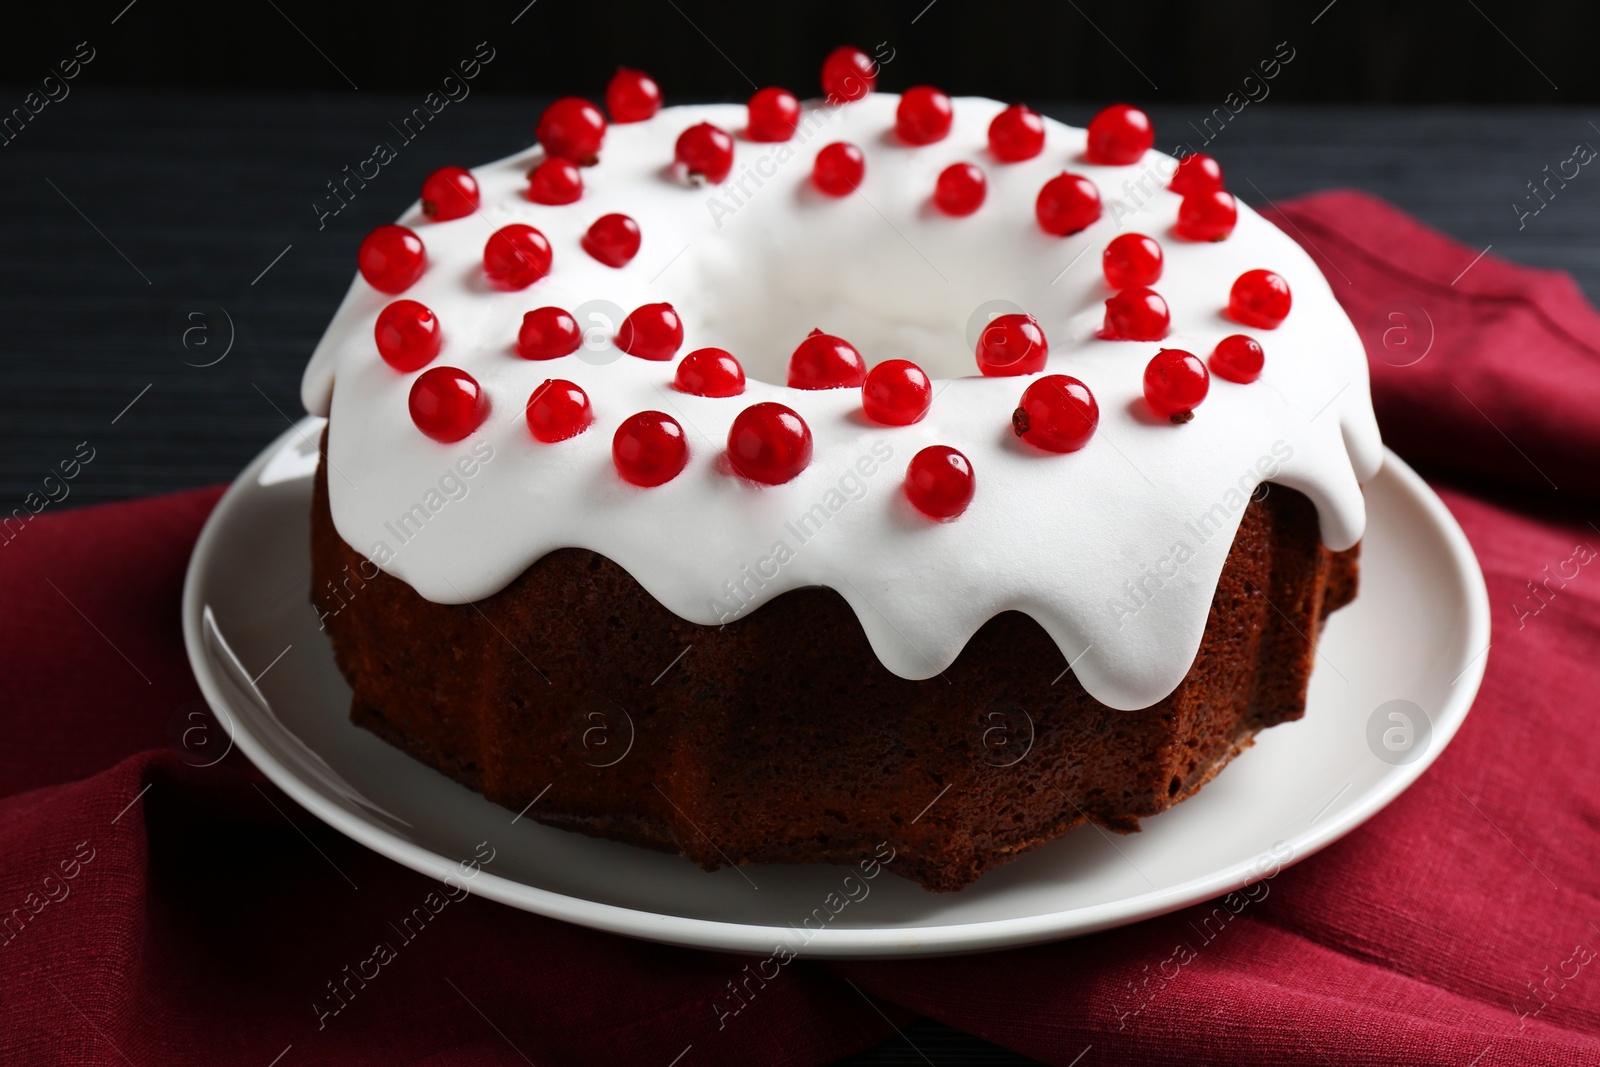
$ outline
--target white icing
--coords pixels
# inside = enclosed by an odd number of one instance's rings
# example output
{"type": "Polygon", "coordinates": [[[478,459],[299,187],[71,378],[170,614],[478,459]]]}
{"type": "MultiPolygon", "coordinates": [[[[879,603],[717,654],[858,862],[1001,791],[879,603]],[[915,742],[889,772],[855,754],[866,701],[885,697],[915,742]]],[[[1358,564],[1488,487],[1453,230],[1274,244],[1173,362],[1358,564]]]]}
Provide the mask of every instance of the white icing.
{"type": "Polygon", "coordinates": [[[669,172],[675,138],[703,120],[738,134],[745,122],[742,105],[669,107],[648,122],[611,127],[579,203],[541,207],[521,196],[537,147],[480,169],[481,212],[457,221],[429,223],[415,204],[400,220],[423,237],[430,266],[405,295],[434,309],[446,336],[437,364],[463,367],[488,390],[493,414],[472,439],[440,445],[411,423],[406,400],[415,375],[395,373],[374,351],[373,320],[390,299],[357,278],[306,370],[302,396],[309,411],[330,415],[331,514],[342,537],[432,601],[457,603],[493,594],[553,548],[578,545],[614,559],[672,612],[711,625],[797,586],[829,586],[848,600],[883,665],[903,678],[931,678],[949,665],[984,621],[1009,608],[1028,613],[1052,635],[1066,660],[1036,665],[1053,678],[1069,662],[1089,694],[1118,709],[1143,708],[1170,693],[1191,666],[1246,496],[1263,479],[1302,490],[1317,506],[1324,543],[1339,550],[1359,540],[1366,520],[1360,486],[1382,462],[1362,344],[1315,264],[1294,242],[1243,204],[1234,235],[1217,245],[1186,242],[1170,234],[1180,198],[1164,189],[1173,162],[1155,151],[1134,167],[1098,167],[1083,162],[1084,131],[1047,120],[1047,149],[1036,159],[1006,166],[988,156],[985,132],[1000,103],[958,98],[951,136],[929,147],[903,147],[891,135],[896,96],[878,94],[834,111],[808,103],[812,131],[783,146],[736,140],[736,169],[721,189],[686,187],[669,172]],[[573,310],[598,299],[625,312],[645,302],[671,301],[686,323],[685,347],[725,346],[743,362],[751,381],[741,398],[684,396],[671,386],[675,365],[621,355],[605,343],[557,361],[525,361],[514,354],[522,313],[550,303],[573,310]],[[1098,435],[1079,453],[1052,455],[1018,442],[1009,418],[1030,378],[977,376],[968,321],[984,303],[1007,300],[1038,317],[1051,345],[1048,373],[1069,373],[1090,385],[1102,411],[1098,435]],[[1283,274],[1294,292],[1293,312],[1277,331],[1249,330],[1267,349],[1263,376],[1248,386],[1217,379],[1190,424],[1157,422],[1142,403],[1142,370],[1158,347],[1183,347],[1205,358],[1219,338],[1242,330],[1222,315],[1233,278],[1258,266],[1283,274]],[[782,385],[788,355],[814,325],[851,340],[869,361],[912,358],[937,379],[930,416],[911,427],[878,427],[861,417],[859,390],[793,391],[782,385]],[[1110,237],[1130,229],[1157,237],[1167,257],[1159,290],[1172,309],[1172,334],[1160,344],[1097,339],[1107,295],[1098,256],[1110,237]],[[721,455],[733,416],[762,400],[782,401],[806,418],[816,441],[812,465],[783,486],[757,486],[729,474],[721,455]],[[616,476],[609,449],[619,421],[644,408],[665,411],[683,423],[691,446],[687,469],[660,488],[635,489],[616,476]],[[963,450],[976,470],[976,499],[959,519],[937,524],[916,513],[901,492],[905,466],[920,448],[937,442],[963,450]],[[481,251],[492,230],[515,220],[539,227],[555,249],[552,274],[522,292],[493,292],[482,279],[481,251]],[[522,414],[527,397],[548,377],[570,378],[589,392],[598,422],[577,438],[549,446],[530,437],[522,414]],[[1107,211],[1088,231],[1063,239],[1043,234],[1033,216],[1037,190],[1063,168],[1087,175],[1100,187],[1107,211]],[[592,220],[616,210],[634,217],[644,232],[640,255],[620,271],[595,263],[578,243],[592,220]],[[808,184],[814,153],[833,140],[853,141],[867,156],[861,193],[830,201],[808,184]],[[928,201],[939,171],[965,159],[987,171],[988,199],[973,217],[945,218],[928,201]],[[468,478],[448,477],[453,464],[488,443],[494,455],[468,478]],[[396,521],[418,504],[428,519],[402,544],[396,521]],[[820,503],[827,518],[798,532],[798,519],[820,503]]]}

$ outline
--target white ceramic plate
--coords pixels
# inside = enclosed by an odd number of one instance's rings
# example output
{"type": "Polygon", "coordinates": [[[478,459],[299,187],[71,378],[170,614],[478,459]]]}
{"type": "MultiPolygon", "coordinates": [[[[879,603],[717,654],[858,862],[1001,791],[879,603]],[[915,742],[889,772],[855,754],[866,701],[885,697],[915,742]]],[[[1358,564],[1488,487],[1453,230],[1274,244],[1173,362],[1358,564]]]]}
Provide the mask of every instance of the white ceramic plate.
{"type": "Polygon", "coordinates": [[[764,866],[705,873],[684,859],[548,828],[493,804],[350,724],[346,686],[309,602],[309,502],[321,420],[307,418],[262,453],[226,493],[200,536],[188,573],[182,613],[188,654],[206,698],[238,747],[291,798],[353,839],[419,872],[443,879],[476,855],[494,855],[467,883],[473,892],[529,911],[619,934],[717,950],[846,957],[972,952],[1085,934],[1160,914],[1227,893],[1315,852],[1370,818],[1418,777],[1460,727],[1479,685],[1489,649],[1489,609],[1482,575],[1465,537],[1436,495],[1393,453],[1367,490],[1370,521],[1363,547],[1361,595],[1326,626],[1304,721],[1274,727],[1194,798],[1144,823],[1144,832],[1122,838],[1084,827],[994,872],[958,894],[931,894],[893,875],[847,881],[854,869],[825,866],[764,866]]]}

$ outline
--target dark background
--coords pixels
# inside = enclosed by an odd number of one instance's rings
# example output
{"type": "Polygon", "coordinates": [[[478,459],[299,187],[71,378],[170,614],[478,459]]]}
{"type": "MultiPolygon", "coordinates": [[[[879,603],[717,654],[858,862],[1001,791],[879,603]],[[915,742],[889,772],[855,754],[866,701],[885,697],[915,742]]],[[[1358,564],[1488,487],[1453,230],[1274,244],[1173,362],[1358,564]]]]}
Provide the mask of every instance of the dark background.
{"type": "Polygon", "coordinates": [[[1047,3],[934,0],[842,4],[657,0],[539,0],[510,26],[528,0],[451,4],[413,0],[363,6],[298,0],[243,0],[237,3],[140,0],[112,28],[105,24],[128,0],[31,6],[28,12],[8,12],[3,45],[5,80],[27,80],[86,37],[107,47],[86,78],[96,84],[163,87],[390,91],[428,89],[480,40],[515,53],[516,59],[487,70],[480,87],[496,92],[598,94],[618,64],[647,68],[676,101],[743,100],[754,83],[785,85],[803,96],[816,91],[819,59],[838,43],[853,43],[867,50],[886,40],[898,51],[882,87],[891,90],[930,81],[952,93],[1034,100],[1218,101],[1282,40],[1303,51],[1295,77],[1274,89],[1286,101],[1351,103],[1581,103],[1600,94],[1600,64],[1594,60],[1600,5],[1549,0],[1448,0],[1420,3],[1361,0],[1229,0],[1176,4],[1057,0],[1047,3]]]}
{"type": "MultiPolygon", "coordinates": [[[[0,57],[0,118],[85,40],[95,51],[65,99],[47,106],[0,150],[0,514],[8,514],[84,441],[96,452],[58,508],[226,481],[301,414],[297,387],[306,359],[351,281],[360,237],[413,202],[424,175],[444,164],[474,165],[527,147],[539,112],[553,94],[598,95],[618,64],[650,70],[672,102],[746,99],[755,82],[814,95],[821,58],[838,43],[894,49],[879,86],[890,91],[930,82],[951,92],[1027,101],[1054,117],[1080,125],[1113,98],[1147,107],[1167,148],[1247,85],[1244,80],[1285,41],[1295,57],[1207,150],[1223,161],[1233,192],[1255,207],[1321,188],[1352,185],[1382,196],[1470,245],[1517,261],[1571,271],[1593,299],[1600,295],[1600,172],[1575,179],[1539,216],[1520,226],[1512,205],[1580,140],[1600,144],[1600,62],[1594,60],[1600,5],[1474,0],[1400,6],[1369,0],[1220,0],[1177,7],[1124,3],[999,4],[972,0],[846,5],[589,0],[361,6],[281,0],[210,3],[112,0],[5,11],[0,57]],[[344,167],[355,163],[483,40],[496,50],[465,101],[451,104],[346,208],[320,228],[313,207],[344,167]]],[[[1006,1052],[924,1021],[862,1062],[1018,1062],[1006,1052]]]]}

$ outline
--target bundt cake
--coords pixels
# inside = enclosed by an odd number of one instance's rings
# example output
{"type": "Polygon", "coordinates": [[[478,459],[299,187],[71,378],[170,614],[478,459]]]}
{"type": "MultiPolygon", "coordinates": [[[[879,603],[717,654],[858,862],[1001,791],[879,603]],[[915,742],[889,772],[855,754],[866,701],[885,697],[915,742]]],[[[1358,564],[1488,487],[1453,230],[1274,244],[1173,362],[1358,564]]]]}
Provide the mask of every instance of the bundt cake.
{"type": "Polygon", "coordinates": [[[950,890],[1087,820],[1121,833],[1194,793],[1266,727],[1301,716],[1321,621],[1354,596],[1365,482],[1382,463],[1361,342],[1312,261],[1294,242],[1226,192],[1215,160],[1155,151],[1148,117],[1120,104],[1076,130],[1017,106],[916,87],[899,96],[877,92],[872,57],[846,48],[828,57],[819,101],[768,88],[743,105],[663,106],[653,80],[621,70],[598,106],[568,97],[544,111],[532,149],[473,171],[451,166],[429,177],[418,205],[362,242],[358,276],[305,371],[303,401],[327,421],[313,509],[313,601],[352,692],[352,720],[488,798],[550,825],[683,854],[704,867],[771,862],[852,863],[892,847],[892,869],[931,890],[950,890]]]}

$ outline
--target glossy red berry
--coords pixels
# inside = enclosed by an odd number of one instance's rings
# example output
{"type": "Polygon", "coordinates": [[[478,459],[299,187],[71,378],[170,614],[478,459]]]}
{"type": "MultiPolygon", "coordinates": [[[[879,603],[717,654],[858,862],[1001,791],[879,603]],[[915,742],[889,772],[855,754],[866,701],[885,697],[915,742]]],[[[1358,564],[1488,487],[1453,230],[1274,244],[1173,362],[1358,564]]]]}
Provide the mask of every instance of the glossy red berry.
{"type": "Polygon", "coordinates": [[[1099,417],[1098,404],[1089,388],[1078,379],[1065,375],[1047,375],[1029,385],[1012,417],[1012,427],[1017,436],[1043,450],[1059,453],[1076,451],[1088,443],[1097,428],[1099,417]]]}
{"type": "Polygon", "coordinates": [[[824,94],[831,102],[844,103],[859,100],[873,91],[876,84],[877,64],[864,52],[854,47],[840,47],[831,52],[824,61],[821,72],[821,83],[824,94]]]}
{"type": "Polygon", "coordinates": [[[1228,312],[1231,318],[1244,325],[1264,329],[1274,329],[1283,322],[1291,310],[1292,296],[1286,280],[1274,272],[1257,269],[1242,273],[1232,285],[1228,305],[1228,312]]]}
{"type": "Polygon", "coordinates": [[[699,123],[684,130],[675,143],[675,164],[681,175],[693,182],[721,183],[731,171],[734,160],[733,138],[724,131],[709,123],[699,123]]]}
{"type": "Polygon", "coordinates": [[[843,197],[855,191],[864,176],[865,166],[864,156],[860,149],[850,143],[836,142],[823,147],[815,158],[812,176],[813,185],[821,192],[832,197],[843,197]]]}
{"type": "Polygon", "coordinates": [[[642,305],[628,315],[619,329],[616,342],[621,350],[637,357],[654,361],[669,361],[682,345],[684,334],[682,323],[671,304],[663,302],[642,305]]]}
{"type": "Polygon", "coordinates": [[[907,90],[897,104],[895,129],[901,140],[908,144],[918,146],[934,143],[946,137],[952,128],[953,108],[950,97],[938,89],[926,86],[918,86],[907,90]]]}
{"type": "Polygon", "coordinates": [[[583,190],[581,174],[577,165],[566,159],[551,157],[536,165],[528,172],[529,186],[525,195],[532,202],[547,205],[563,205],[575,202],[581,198],[583,190]]]}
{"type": "Polygon", "coordinates": [[[823,333],[820,329],[814,329],[792,354],[788,367],[787,384],[791,388],[812,390],[861,387],[866,377],[865,364],[858,350],[841,338],[823,333]]]}
{"type": "Polygon", "coordinates": [[[603,216],[594,222],[581,240],[582,247],[593,258],[601,263],[614,268],[625,266],[638,252],[641,241],[640,227],[631,217],[621,214],[613,213],[603,216]]]}
{"type": "Polygon", "coordinates": [[[546,379],[531,395],[525,408],[525,417],[532,435],[541,442],[553,443],[569,439],[586,430],[593,421],[593,413],[587,393],[573,382],[560,379],[546,379]]]}
{"type": "Polygon", "coordinates": [[[1264,352],[1262,346],[1255,340],[1247,335],[1237,334],[1223,338],[1216,346],[1209,358],[1210,370],[1218,376],[1229,381],[1242,384],[1253,382],[1260,376],[1264,363],[1264,352]]]}
{"type": "Polygon", "coordinates": [[[1157,415],[1180,425],[1193,419],[1193,409],[1205,399],[1209,388],[1209,376],[1204,364],[1190,352],[1177,349],[1161,349],[1151,360],[1144,373],[1143,386],[1146,400],[1157,415]]]}
{"type": "Polygon", "coordinates": [[[662,96],[659,86],[649,75],[641,71],[621,67],[609,81],[605,93],[605,105],[613,123],[622,124],[641,122],[653,117],[661,106],[662,96]]]}
{"type": "Polygon", "coordinates": [[[984,376],[1012,376],[1037,373],[1045,368],[1049,347],[1044,333],[1034,316],[1016,313],[998,316],[989,323],[980,334],[975,353],[979,369],[984,376]]]}
{"type": "Polygon", "coordinates": [[[613,437],[613,461],[622,479],[636,486],[652,487],[661,485],[677,476],[687,464],[688,449],[683,429],[676,420],[659,411],[643,411],[630,416],[618,428],[613,437]]]}
{"type": "Polygon", "coordinates": [[[565,159],[582,166],[592,165],[597,162],[607,125],[604,115],[593,103],[578,97],[564,97],[551,104],[542,115],[536,127],[536,137],[549,156],[565,159]]]}
{"type": "Polygon", "coordinates": [[[415,371],[432,361],[439,353],[442,343],[442,334],[438,319],[430,309],[417,301],[404,299],[390,303],[379,313],[375,325],[375,340],[380,356],[393,368],[402,372],[415,371]]]}
{"type": "Polygon", "coordinates": [[[1056,236],[1067,236],[1084,230],[1101,217],[1102,205],[1099,191],[1092,181],[1082,176],[1064,172],[1046,183],[1041,189],[1036,201],[1036,214],[1039,224],[1044,231],[1056,236]]]}
{"type": "Polygon", "coordinates": [[[971,464],[965,455],[953,448],[942,445],[932,445],[917,452],[908,466],[904,487],[907,497],[916,508],[928,517],[939,520],[953,519],[963,513],[971,503],[975,490],[975,478],[971,464]]]}
{"type": "Polygon", "coordinates": [[[867,375],[862,388],[864,414],[874,422],[887,425],[910,425],[922,420],[930,409],[932,398],[932,384],[926,373],[912,361],[892,359],[878,364],[867,375]]]}
{"type": "Polygon", "coordinates": [[[745,374],[739,361],[724,349],[709,347],[691,351],[678,363],[674,383],[681,392],[704,397],[723,398],[743,394],[746,382],[745,374]]]}
{"type": "Polygon", "coordinates": [[[780,403],[764,402],[748,407],[737,415],[728,434],[727,455],[732,469],[745,478],[768,485],[776,485],[790,481],[806,468],[812,458],[813,442],[809,427],[795,411],[780,403]]]}
{"type": "Polygon", "coordinates": [[[1160,245],[1150,237],[1135,233],[1125,233],[1109,242],[1102,255],[1103,272],[1107,282],[1114,289],[1153,285],[1161,277],[1163,266],[1163,254],[1160,245]]]}
{"type": "Polygon", "coordinates": [[[1045,141],[1045,128],[1043,119],[1038,113],[1022,104],[1014,104],[1001,111],[992,121],[988,130],[988,141],[991,152],[1001,162],[1012,163],[1034,158],[1042,152],[1045,141]]]}
{"type": "Polygon", "coordinates": [[[1180,203],[1175,230],[1180,237],[1196,241],[1222,241],[1231,234],[1237,222],[1237,206],[1234,196],[1220,189],[1187,194],[1180,203]]]}
{"type": "Polygon", "coordinates": [[[769,87],[760,90],[750,97],[747,106],[747,119],[746,138],[756,142],[784,142],[792,137],[800,121],[800,105],[796,97],[785,88],[769,87]]]}
{"type": "Polygon", "coordinates": [[[575,352],[582,344],[582,333],[574,317],[563,308],[546,306],[525,313],[518,335],[518,352],[524,359],[537,360],[555,359],[575,352]]]}
{"type": "Polygon", "coordinates": [[[426,266],[425,248],[420,238],[408,228],[387,223],[372,230],[361,243],[358,253],[358,268],[364,279],[374,288],[389,294],[398,294],[408,288],[420,278],[426,266]]]}
{"type": "Polygon", "coordinates": [[[494,287],[510,290],[522,289],[545,277],[551,268],[552,254],[549,242],[539,230],[525,224],[513,223],[501,228],[492,234],[486,243],[483,256],[484,269],[494,287]]]}
{"type": "Polygon", "coordinates": [[[1139,286],[1122,290],[1105,301],[1106,311],[1100,338],[1108,340],[1156,341],[1166,337],[1170,327],[1170,314],[1166,302],[1158,293],[1146,287],[1139,286]]]}
{"type": "Polygon", "coordinates": [[[1153,127],[1148,116],[1140,110],[1124,103],[1104,108],[1091,121],[1087,130],[1086,156],[1090,162],[1103,165],[1127,165],[1138,162],[1154,143],[1153,127]]]}
{"type": "Polygon", "coordinates": [[[441,366],[424,371],[414,382],[409,395],[409,411],[415,425],[427,436],[437,441],[448,443],[463,439],[479,427],[487,416],[489,408],[487,395],[472,376],[455,367],[441,366]]]}
{"type": "Polygon", "coordinates": [[[447,221],[467,216],[477,211],[480,201],[479,185],[472,173],[464,168],[452,166],[436,170],[424,182],[421,192],[421,207],[425,216],[436,221],[447,221]]]}
{"type": "Polygon", "coordinates": [[[944,169],[937,179],[934,195],[934,203],[942,213],[956,217],[963,217],[974,213],[986,199],[987,183],[985,174],[978,166],[968,163],[955,163],[944,169]]]}
{"type": "Polygon", "coordinates": [[[1223,170],[1215,159],[1205,154],[1195,153],[1181,158],[1168,186],[1169,190],[1182,196],[1224,189],[1223,170]]]}

